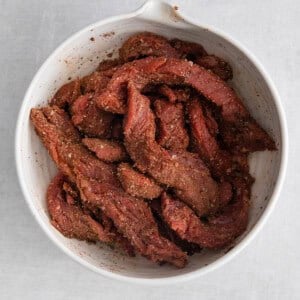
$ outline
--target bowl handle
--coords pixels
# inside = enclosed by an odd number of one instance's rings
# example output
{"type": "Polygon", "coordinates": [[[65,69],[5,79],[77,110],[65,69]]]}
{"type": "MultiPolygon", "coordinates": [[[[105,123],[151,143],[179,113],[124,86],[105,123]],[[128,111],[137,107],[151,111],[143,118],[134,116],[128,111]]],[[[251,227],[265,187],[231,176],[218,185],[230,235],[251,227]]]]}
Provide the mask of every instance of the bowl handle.
{"type": "Polygon", "coordinates": [[[170,4],[163,1],[155,0],[149,0],[143,4],[136,12],[136,17],[146,20],[148,20],[165,24],[172,24],[176,23],[176,26],[185,28],[189,24],[184,19],[182,15],[180,14],[178,6],[174,5],[174,6],[170,4]]]}

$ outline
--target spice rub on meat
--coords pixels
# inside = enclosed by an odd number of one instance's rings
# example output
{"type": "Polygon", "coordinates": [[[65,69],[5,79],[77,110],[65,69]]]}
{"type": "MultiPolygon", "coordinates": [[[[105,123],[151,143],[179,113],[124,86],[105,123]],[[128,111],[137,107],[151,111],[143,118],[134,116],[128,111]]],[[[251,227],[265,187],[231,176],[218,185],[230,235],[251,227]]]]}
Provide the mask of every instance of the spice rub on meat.
{"type": "Polygon", "coordinates": [[[174,104],[168,102],[164,100],[159,99],[154,102],[154,108],[155,114],[157,121],[158,127],[157,129],[158,133],[158,137],[157,142],[163,147],[167,149],[174,150],[184,150],[188,147],[189,143],[189,137],[185,126],[184,109],[181,103],[174,104]]]}
{"type": "Polygon", "coordinates": [[[249,172],[248,155],[253,151],[276,150],[275,142],[250,114],[239,97],[226,81],[233,77],[232,67],[223,59],[207,52],[202,45],[176,39],[169,39],[150,32],[133,35],[128,38],[119,49],[119,58],[101,61],[94,72],[63,85],[55,94],[46,107],[31,110],[30,119],[37,133],[59,170],[58,176],[54,177],[47,190],[47,204],[51,222],[64,236],[92,242],[100,241],[122,249],[130,256],[139,254],[159,264],[167,262],[179,268],[186,266],[188,255],[200,252],[202,248],[219,249],[228,246],[247,229],[252,184],[254,180],[249,172]]]}
{"type": "Polygon", "coordinates": [[[199,245],[201,247],[213,249],[223,248],[232,242],[238,236],[245,231],[248,221],[249,199],[249,193],[242,187],[237,189],[235,202],[229,205],[223,210],[221,214],[214,216],[208,218],[207,222],[202,221],[189,207],[179,200],[172,197],[164,193],[162,197],[162,212],[164,219],[171,228],[178,234],[180,238],[199,245]]]}
{"type": "Polygon", "coordinates": [[[101,137],[106,138],[111,136],[112,123],[114,119],[114,115],[112,113],[101,110],[97,107],[95,102],[94,102],[92,94],[86,94],[78,97],[73,103],[70,110],[72,115],[72,122],[81,132],[90,137],[101,137]]]}
{"type": "Polygon", "coordinates": [[[110,140],[101,139],[93,138],[84,138],[82,141],[85,146],[90,150],[95,153],[95,154],[99,159],[104,161],[107,162],[115,162],[127,160],[127,154],[124,146],[120,143],[116,141],[110,140]]]}
{"type": "Polygon", "coordinates": [[[155,142],[155,128],[154,115],[150,108],[150,102],[148,98],[140,94],[132,83],[128,84],[128,110],[124,124],[125,144],[127,151],[137,166],[142,172],[146,172],[159,182],[173,188],[178,196],[195,210],[199,216],[207,214],[217,210],[219,205],[219,189],[217,184],[212,178],[207,168],[199,157],[195,154],[184,151],[177,152],[173,151],[167,151],[155,142]]]}
{"type": "Polygon", "coordinates": [[[108,242],[112,242],[113,238],[108,231],[107,233],[102,225],[95,220],[76,203],[74,197],[69,193],[63,191],[63,186],[67,181],[63,174],[60,173],[54,177],[47,190],[47,205],[51,220],[52,225],[61,232],[64,236],[81,240],[93,241],[94,242],[99,241],[108,242]]]}
{"type": "Polygon", "coordinates": [[[79,136],[76,130],[68,119],[68,116],[61,109],[54,107],[47,107],[40,109],[32,109],[31,114],[31,119],[35,127],[36,131],[41,138],[49,153],[61,171],[70,178],[71,181],[75,183],[80,192],[81,197],[83,201],[92,205],[100,208],[108,217],[112,219],[117,229],[128,239],[135,250],[144,256],[156,262],[168,262],[178,267],[183,267],[186,263],[186,254],[171,242],[164,238],[159,234],[157,226],[154,220],[150,209],[146,203],[125,193],[121,187],[117,178],[115,166],[102,162],[92,155],[88,151],[80,142],[79,136]],[[144,222],[139,222],[141,218],[144,222]]]}
{"type": "Polygon", "coordinates": [[[80,201],[78,193],[73,188],[66,177],[62,173],[58,173],[51,182],[47,190],[47,205],[51,220],[51,224],[66,237],[93,242],[101,241],[111,246],[116,246],[122,249],[130,256],[135,256],[134,250],[129,241],[118,232],[109,218],[108,218],[100,211],[93,213],[80,201]]]}
{"type": "Polygon", "coordinates": [[[198,92],[218,107],[220,111],[221,123],[221,127],[220,131],[225,143],[231,148],[237,151],[244,152],[248,152],[277,149],[274,142],[269,136],[256,122],[251,116],[233,89],[217,76],[202,67],[183,60],[159,57],[157,58],[150,57],[144,59],[131,62],[124,65],[114,74],[105,91],[99,95],[96,101],[99,106],[108,111],[123,114],[127,112],[127,105],[122,92],[122,87],[130,81],[140,91],[148,84],[161,82],[169,84],[185,84],[192,87],[198,92]]]}
{"type": "Polygon", "coordinates": [[[147,199],[153,199],[159,197],[163,190],[154,180],[139,172],[135,170],[127,163],[121,163],[118,167],[118,176],[122,186],[127,193],[135,197],[139,197],[147,199]]]}

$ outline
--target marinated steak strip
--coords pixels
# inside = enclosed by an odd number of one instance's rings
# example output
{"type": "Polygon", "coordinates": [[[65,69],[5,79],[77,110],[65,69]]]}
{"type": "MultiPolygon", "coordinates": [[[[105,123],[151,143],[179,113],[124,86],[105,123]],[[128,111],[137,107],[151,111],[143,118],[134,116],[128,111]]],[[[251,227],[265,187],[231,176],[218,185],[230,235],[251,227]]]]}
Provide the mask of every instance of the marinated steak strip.
{"type": "Polygon", "coordinates": [[[203,47],[202,45],[196,43],[185,41],[178,39],[171,39],[170,42],[171,46],[176,49],[176,51],[180,54],[180,58],[187,59],[193,61],[196,59],[207,55],[207,53],[203,47]]]}
{"type": "Polygon", "coordinates": [[[189,88],[185,87],[172,87],[172,88],[167,85],[163,85],[159,87],[159,93],[166,97],[171,103],[180,102],[186,102],[189,100],[190,96],[190,92],[189,88]]]}
{"type": "Polygon", "coordinates": [[[75,80],[70,82],[64,85],[56,92],[54,96],[50,101],[50,105],[54,105],[60,107],[60,108],[65,107],[65,106],[70,104],[81,95],[80,82],[79,78],[75,80]]]}
{"type": "Polygon", "coordinates": [[[67,198],[74,198],[70,194],[64,193],[63,186],[66,181],[66,179],[62,173],[60,173],[54,177],[49,186],[47,192],[47,201],[48,211],[50,215],[52,225],[65,236],[71,238],[76,238],[80,240],[85,240],[94,242],[99,241],[109,243],[113,242],[113,235],[104,229],[102,225],[93,219],[89,214],[85,213],[81,207],[73,200],[73,204],[69,204],[67,198]]]}
{"type": "Polygon", "coordinates": [[[166,150],[156,143],[155,138],[155,129],[154,116],[150,108],[150,102],[148,98],[140,94],[132,83],[128,84],[128,112],[126,116],[124,124],[125,146],[129,154],[134,161],[136,165],[142,172],[146,172],[159,182],[175,189],[177,196],[193,208],[199,216],[218,210],[219,205],[219,192],[217,183],[211,177],[207,168],[197,154],[193,154],[185,151],[178,152],[172,152],[166,150]]]}
{"type": "Polygon", "coordinates": [[[84,94],[88,93],[92,93],[101,90],[106,87],[111,77],[104,75],[103,72],[100,72],[96,71],[84,77],[80,80],[81,87],[84,93],[84,94]]]}
{"type": "Polygon", "coordinates": [[[197,216],[187,205],[165,193],[162,195],[162,212],[164,219],[167,223],[179,236],[181,238],[193,243],[197,244],[201,247],[215,249],[222,248],[229,244],[246,230],[248,219],[249,202],[248,193],[242,188],[238,188],[235,202],[225,208],[222,214],[209,218],[207,222],[201,221],[197,216]]]}
{"type": "Polygon", "coordinates": [[[233,72],[231,67],[227,62],[220,58],[214,55],[208,55],[196,59],[195,62],[196,63],[205,68],[212,71],[214,73],[219,76],[222,80],[226,81],[232,79],[233,77],[233,72]]]}
{"type": "MultiPolygon", "coordinates": [[[[104,71],[110,71],[114,68],[118,66],[122,63],[120,59],[114,59],[110,60],[104,60],[100,62],[97,68],[97,71],[103,72],[104,71]]],[[[106,72],[104,72],[105,75],[109,74],[106,72]]]]}
{"type": "Polygon", "coordinates": [[[169,42],[180,54],[180,58],[185,58],[191,61],[196,63],[205,68],[210,70],[221,78],[221,79],[226,80],[232,79],[233,75],[231,67],[227,62],[220,58],[214,55],[208,55],[204,48],[199,44],[194,43],[180,40],[174,39],[169,42]]]}
{"type": "Polygon", "coordinates": [[[244,177],[249,183],[253,183],[253,179],[248,172],[249,170],[247,160],[242,159],[243,154],[234,155],[225,150],[221,149],[215,137],[211,134],[207,125],[207,121],[204,115],[202,107],[198,99],[193,99],[188,105],[188,114],[190,122],[190,126],[193,139],[194,145],[200,156],[206,163],[209,167],[214,176],[228,180],[238,176],[244,177]]]}
{"type": "Polygon", "coordinates": [[[121,163],[118,167],[118,176],[122,186],[125,191],[129,194],[135,197],[139,197],[147,199],[153,199],[159,197],[163,190],[154,180],[139,172],[135,170],[127,163],[121,163]]]}
{"type": "Polygon", "coordinates": [[[175,57],[179,58],[179,54],[177,52],[169,43],[167,39],[161,36],[152,33],[146,32],[141,33],[137,34],[130,37],[125,41],[119,51],[120,58],[125,62],[146,57],[147,56],[154,56],[175,57]]]}
{"type": "Polygon", "coordinates": [[[118,232],[110,219],[105,216],[99,209],[93,217],[92,217],[89,211],[78,199],[79,196],[62,173],[58,173],[54,178],[50,184],[47,191],[47,203],[51,221],[54,227],[67,237],[72,238],[76,238],[80,240],[86,240],[91,242],[95,242],[99,241],[118,246],[126,252],[130,256],[135,256],[134,250],[129,241],[118,232]]]}
{"type": "Polygon", "coordinates": [[[189,143],[189,137],[187,132],[185,128],[184,114],[183,105],[180,103],[175,104],[159,99],[154,102],[155,114],[158,121],[158,131],[159,133],[157,141],[163,147],[167,149],[174,150],[184,150],[188,147],[189,143]]]}
{"type": "Polygon", "coordinates": [[[78,140],[76,134],[72,137],[68,135],[65,137],[65,131],[59,124],[48,118],[45,114],[46,110],[52,118],[54,116],[65,121],[65,127],[73,127],[66,114],[61,110],[55,107],[47,107],[40,109],[32,109],[31,114],[31,119],[38,134],[52,157],[59,167],[72,181],[76,183],[81,195],[82,201],[91,205],[99,207],[108,217],[112,219],[119,232],[128,238],[134,248],[140,253],[150,259],[157,262],[168,262],[178,267],[183,267],[186,263],[186,254],[181,251],[178,247],[166,239],[160,236],[155,222],[148,206],[145,202],[126,194],[120,186],[119,182],[116,175],[116,170],[114,166],[100,161],[91,154],[78,140]],[[142,217],[143,222],[140,221],[142,217]]]}
{"type": "Polygon", "coordinates": [[[116,71],[104,92],[96,97],[97,105],[103,109],[116,113],[124,114],[127,110],[126,100],[124,97],[124,85],[131,80],[139,91],[149,83],[185,84],[193,87],[197,91],[215,104],[220,110],[222,122],[221,133],[227,146],[235,150],[244,152],[264,150],[267,149],[272,150],[276,149],[275,143],[268,135],[255,121],[250,115],[234,91],[222,80],[217,76],[202,67],[195,64],[192,65],[187,61],[175,59],[155,58],[151,57],[125,64],[117,71],[116,71]]]}
{"type": "Polygon", "coordinates": [[[101,110],[97,107],[93,99],[92,94],[86,94],[77,98],[71,106],[72,122],[81,132],[90,137],[99,137],[106,138],[111,135],[111,128],[114,117],[112,113],[101,110]]]}
{"type": "Polygon", "coordinates": [[[176,232],[171,229],[165,221],[162,215],[161,200],[160,198],[155,198],[157,199],[152,200],[149,204],[157,224],[158,224],[159,232],[165,237],[174,243],[190,256],[194,254],[194,253],[198,253],[201,252],[202,248],[198,245],[193,243],[191,243],[186,240],[181,239],[176,232]]]}
{"type": "Polygon", "coordinates": [[[114,162],[123,161],[127,159],[127,154],[124,146],[118,142],[110,140],[101,139],[93,138],[84,138],[82,141],[85,146],[90,150],[95,153],[98,158],[106,162],[114,162]]]}

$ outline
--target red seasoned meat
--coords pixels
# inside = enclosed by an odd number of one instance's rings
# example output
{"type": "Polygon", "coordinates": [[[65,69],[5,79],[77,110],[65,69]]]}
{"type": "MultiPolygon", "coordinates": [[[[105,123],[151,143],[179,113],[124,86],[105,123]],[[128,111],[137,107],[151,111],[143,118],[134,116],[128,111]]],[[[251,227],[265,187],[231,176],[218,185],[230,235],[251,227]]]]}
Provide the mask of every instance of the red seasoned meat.
{"type": "Polygon", "coordinates": [[[86,94],[81,96],[75,100],[71,107],[72,121],[74,124],[81,132],[90,137],[109,137],[111,133],[111,128],[114,117],[112,113],[101,110],[97,107],[93,99],[92,94],[86,94]]]}
{"type": "Polygon", "coordinates": [[[113,237],[109,232],[105,230],[101,224],[94,220],[91,216],[84,212],[80,206],[73,201],[73,204],[67,202],[67,197],[72,198],[70,194],[63,192],[63,186],[66,181],[66,179],[60,172],[52,181],[49,186],[47,192],[47,205],[51,220],[51,224],[66,237],[96,242],[96,241],[109,242],[113,242],[113,237]]]}
{"type": "Polygon", "coordinates": [[[200,57],[195,60],[195,64],[196,63],[205,68],[210,70],[217,75],[223,80],[225,81],[233,78],[233,72],[231,67],[227,62],[220,58],[214,55],[209,55],[201,57],[200,57]]]}
{"type": "Polygon", "coordinates": [[[202,45],[196,43],[185,41],[178,39],[171,39],[170,42],[171,46],[176,49],[176,51],[180,54],[180,58],[187,59],[193,61],[196,59],[207,55],[207,53],[203,47],[202,45]]]}
{"type": "Polygon", "coordinates": [[[246,229],[248,221],[249,200],[247,191],[241,187],[237,189],[235,202],[232,204],[227,206],[221,214],[208,218],[207,222],[202,221],[189,207],[182,202],[164,193],[162,197],[162,212],[164,219],[167,223],[179,236],[181,238],[193,243],[197,244],[201,247],[216,249],[218,248],[222,248],[229,244],[237,237],[243,233],[246,229]]]}
{"type": "Polygon", "coordinates": [[[56,92],[54,96],[50,101],[50,105],[54,105],[60,107],[60,108],[64,107],[68,104],[70,104],[81,95],[80,82],[79,78],[75,80],[70,82],[64,85],[56,92]]]}
{"type": "Polygon", "coordinates": [[[32,109],[31,114],[31,119],[38,134],[54,160],[60,169],[75,183],[79,190],[83,201],[92,205],[100,208],[108,217],[112,219],[119,232],[128,238],[135,250],[152,260],[158,262],[168,262],[173,264],[178,267],[183,267],[186,263],[186,255],[176,246],[166,239],[160,236],[155,222],[148,206],[145,202],[126,194],[120,186],[116,175],[116,171],[114,166],[100,161],[91,154],[79,143],[75,133],[72,139],[70,135],[65,136],[65,131],[60,122],[64,121],[64,128],[72,128],[76,132],[66,114],[60,109],[53,107],[47,107],[40,109],[32,109]]]}
{"type": "Polygon", "coordinates": [[[135,256],[134,250],[129,241],[118,232],[109,218],[107,218],[99,209],[93,217],[86,208],[77,200],[79,196],[77,192],[62,173],[59,173],[52,181],[49,186],[47,192],[47,199],[48,211],[50,215],[51,221],[54,227],[67,237],[72,238],[76,238],[80,240],[86,240],[91,242],[95,242],[99,241],[115,245],[123,249],[130,256],[135,256]]]}
{"type": "MultiPolygon", "coordinates": [[[[95,94],[95,100],[99,108],[108,111],[119,114],[125,114],[127,109],[127,84],[131,79],[135,79],[136,84],[138,84],[140,89],[143,89],[149,83],[161,83],[160,77],[156,72],[159,66],[163,65],[165,63],[166,59],[162,57],[156,58],[149,58],[138,60],[122,65],[113,75],[111,80],[108,84],[106,89],[102,92],[95,94]],[[153,76],[147,76],[151,74],[156,74],[153,76]]],[[[173,84],[180,83],[181,80],[174,80],[173,81],[171,77],[169,83],[173,84]]]]}
{"type": "MultiPolygon", "coordinates": [[[[116,67],[120,65],[121,64],[121,60],[119,59],[114,59],[112,60],[104,60],[100,62],[97,68],[98,69],[96,70],[101,72],[111,70],[116,67]]],[[[106,72],[105,74],[107,74],[106,72]]]]}
{"type": "Polygon", "coordinates": [[[177,150],[184,150],[188,147],[189,143],[189,137],[187,132],[185,128],[184,114],[183,105],[180,103],[175,104],[159,99],[154,102],[155,115],[157,119],[158,129],[158,136],[157,140],[160,145],[165,148],[176,151],[177,150]]]}
{"type": "Polygon", "coordinates": [[[159,197],[163,190],[154,180],[139,172],[135,170],[127,163],[121,163],[118,167],[118,176],[122,186],[125,191],[129,194],[135,197],[139,197],[147,199],[153,199],[159,197]]]}
{"type": "Polygon", "coordinates": [[[110,140],[101,139],[95,138],[84,138],[82,141],[85,146],[90,150],[95,153],[95,154],[99,159],[104,161],[107,162],[112,162],[123,161],[127,159],[127,154],[124,146],[118,142],[110,140]]]}
{"type": "Polygon", "coordinates": [[[201,252],[202,248],[198,245],[187,241],[180,238],[176,232],[171,229],[165,221],[162,215],[161,200],[160,198],[156,198],[149,203],[150,206],[155,219],[159,229],[160,233],[165,237],[174,243],[190,256],[194,254],[194,253],[198,253],[201,252]]]}
{"type": "Polygon", "coordinates": [[[154,116],[150,108],[150,103],[149,99],[139,93],[131,82],[128,87],[128,111],[125,121],[124,126],[125,144],[127,151],[137,166],[142,172],[146,172],[159,182],[175,189],[177,196],[193,208],[199,216],[216,211],[220,205],[219,190],[217,184],[211,177],[207,168],[197,154],[190,153],[185,151],[177,152],[172,152],[166,150],[156,143],[155,138],[155,127],[154,116]]]}
{"type": "Polygon", "coordinates": [[[171,57],[175,57],[179,58],[179,55],[175,49],[171,47],[167,39],[161,36],[151,33],[147,32],[143,32],[132,36],[127,39],[123,44],[119,51],[120,58],[124,61],[130,61],[136,59],[143,58],[147,56],[158,56],[171,57]]]}
{"type": "Polygon", "coordinates": [[[186,61],[174,59],[158,58],[149,57],[142,60],[135,61],[124,65],[117,71],[116,71],[104,92],[97,96],[97,104],[105,110],[123,114],[127,111],[126,102],[124,96],[124,85],[130,81],[133,82],[137,89],[140,90],[149,83],[186,84],[193,87],[197,91],[216,105],[220,110],[222,122],[222,127],[220,131],[227,146],[236,151],[244,152],[264,150],[268,149],[272,150],[276,149],[275,143],[261,127],[256,123],[233,90],[222,80],[217,76],[203,68],[195,64],[191,64],[186,61]]]}
{"type": "Polygon", "coordinates": [[[180,54],[180,58],[185,58],[198,64],[205,68],[210,70],[220,77],[221,79],[225,80],[232,79],[233,75],[231,66],[227,62],[220,58],[214,55],[208,55],[204,48],[200,45],[195,43],[174,39],[169,42],[180,54]]]}
{"type": "Polygon", "coordinates": [[[84,77],[80,80],[81,87],[84,93],[84,94],[89,93],[93,93],[97,91],[103,90],[107,85],[110,79],[110,77],[108,76],[106,76],[101,72],[96,71],[84,77]]]}
{"type": "Polygon", "coordinates": [[[190,90],[186,87],[182,87],[178,88],[172,87],[172,88],[167,85],[163,85],[159,87],[159,92],[168,99],[171,103],[180,102],[187,102],[190,98],[190,90]]]}
{"type": "Polygon", "coordinates": [[[200,156],[207,164],[211,170],[214,175],[220,178],[224,178],[235,177],[238,173],[250,182],[252,182],[252,177],[248,173],[248,166],[247,161],[242,160],[239,164],[241,155],[233,155],[226,151],[221,149],[215,137],[211,134],[207,125],[207,121],[204,115],[202,107],[198,99],[193,99],[188,105],[188,114],[190,122],[189,121],[194,144],[200,156]]]}

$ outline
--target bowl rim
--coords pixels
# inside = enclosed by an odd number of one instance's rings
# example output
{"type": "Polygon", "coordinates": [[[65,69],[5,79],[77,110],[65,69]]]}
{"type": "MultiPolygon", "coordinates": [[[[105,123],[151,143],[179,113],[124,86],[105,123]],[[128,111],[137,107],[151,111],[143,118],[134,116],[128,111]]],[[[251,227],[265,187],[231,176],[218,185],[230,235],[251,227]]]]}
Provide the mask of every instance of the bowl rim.
{"type": "Polygon", "coordinates": [[[112,272],[93,265],[74,253],[60,242],[57,239],[54,234],[50,229],[50,223],[46,224],[39,215],[39,213],[31,201],[30,193],[23,178],[22,169],[22,158],[19,150],[21,147],[22,122],[26,116],[25,114],[26,104],[36,82],[42,73],[50,62],[62,48],[81,35],[93,28],[117,21],[137,17],[145,11],[149,5],[167,6],[169,10],[172,5],[161,1],[149,0],[136,10],[130,13],[110,17],[94,23],[87,26],[73,34],[57,47],[44,62],[33,78],[25,94],[17,119],[15,134],[15,162],[20,186],[23,194],[32,214],[43,230],[52,241],[59,248],[74,260],[80,264],[97,273],[112,279],[116,279],[124,282],[141,284],[153,286],[158,286],[168,284],[174,284],[180,282],[184,282],[198,277],[212,271],[228,262],[239,253],[255,238],[266,222],[275,206],[282,188],[287,167],[288,155],[288,138],[287,125],[284,111],[281,102],[280,96],[273,82],[264,67],[254,55],[241,43],[226,33],[218,29],[213,26],[201,23],[187,16],[177,13],[183,17],[184,21],[200,28],[204,28],[230,43],[242,52],[251,62],[264,79],[266,84],[270,90],[276,109],[278,115],[281,134],[281,143],[282,147],[279,170],[276,182],[266,208],[254,226],[247,234],[233,249],[216,260],[200,269],[183,274],[162,278],[143,278],[118,274],[112,272]]]}

